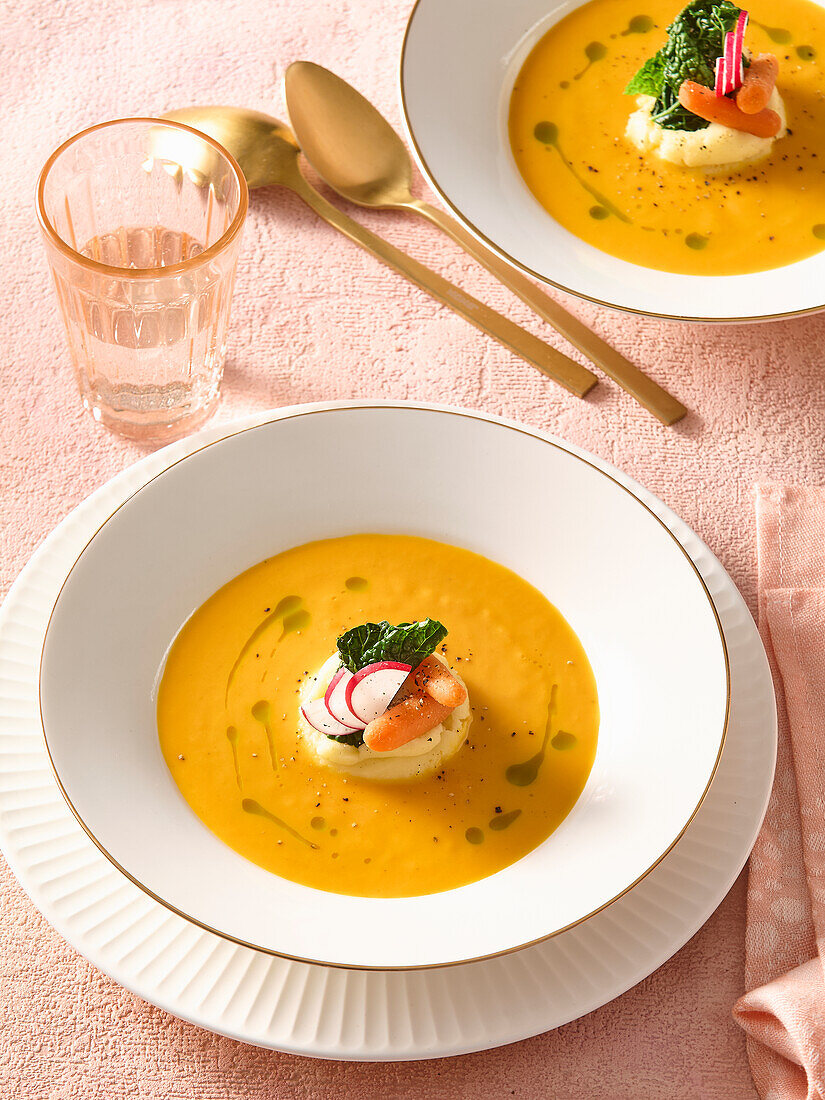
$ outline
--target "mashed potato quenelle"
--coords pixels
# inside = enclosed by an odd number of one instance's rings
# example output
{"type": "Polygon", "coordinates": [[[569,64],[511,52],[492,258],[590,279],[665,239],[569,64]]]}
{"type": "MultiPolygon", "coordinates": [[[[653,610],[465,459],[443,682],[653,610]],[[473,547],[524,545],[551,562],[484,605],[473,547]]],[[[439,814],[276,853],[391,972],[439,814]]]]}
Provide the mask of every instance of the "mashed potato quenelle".
{"type": "Polygon", "coordinates": [[[733,129],[717,122],[710,123],[707,128],[698,130],[664,129],[652,120],[652,112],[656,101],[653,96],[637,96],[637,109],[629,117],[626,130],[626,137],[644,154],[652,154],[664,161],[690,168],[698,168],[715,173],[732,169],[743,169],[764,159],[770,155],[775,142],[786,136],[787,122],[784,102],[775,87],[768,100],[768,107],[775,111],[780,120],[780,128],[774,136],[764,137],[733,129]]]}
{"type": "Polygon", "coordinates": [[[376,897],[410,896],[454,888],[498,871],[540,845],[569,813],[583,789],[595,755],[598,726],[597,692],[589,662],[572,629],[545,596],[515,573],[470,551],[425,539],[392,535],[358,535],[309,543],[262,562],[225,585],[187,620],[171,647],[158,687],[157,714],[161,750],[181,794],[205,824],[236,851],[278,875],[322,890],[376,897]]]}
{"type": "MultiPolygon", "coordinates": [[[[341,772],[378,780],[412,780],[438,771],[466,743],[471,721],[471,710],[469,696],[429,730],[399,747],[381,752],[373,750],[366,744],[354,745],[326,735],[315,729],[302,713],[300,721],[300,735],[321,764],[341,772]]],[[[338,652],[330,656],[315,676],[307,680],[301,695],[302,703],[323,698],[335,674],[342,667],[338,652]]],[[[465,686],[462,678],[453,669],[453,674],[461,685],[465,686]]],[[[444,658],[436,653],[435,657],[446,665],[444,658]]]]}
{"type": "Polygon", "coordinates": [[[589,244],[622,259],[650,268],[697,275],[734,275],[770,269],[800,260],[825,248],[825,162],[821,141],[825,128],[825,10],[808,0],[784,0],[780,12],[767,0],[755,0],[744,10],[728,0],[692,0],[680,14],[673,0],[591,0],[568,13],[538,41],[517,75],[510,102],[509,135],[516,166],[535,197],[558,223],[589,244]]]}

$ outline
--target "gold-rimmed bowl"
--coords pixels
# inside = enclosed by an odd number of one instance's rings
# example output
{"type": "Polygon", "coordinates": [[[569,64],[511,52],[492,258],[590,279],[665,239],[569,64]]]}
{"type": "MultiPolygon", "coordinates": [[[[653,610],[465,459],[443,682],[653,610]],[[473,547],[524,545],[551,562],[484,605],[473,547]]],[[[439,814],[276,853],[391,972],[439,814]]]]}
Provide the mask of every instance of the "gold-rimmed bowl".
{"type": "MultiPolygon", "coordinates": [[[[432,186],[464,226],[509,262],[548,284],[598,304],[640,314],[676,320],[731,323],[774,319],[810,313],[825,308],[825,250],[787,266],[750,274],[726,276],[686,275],[651,269],[616,258],[573,235],[546,212],[526,186],[514,161],[508,137],[508,112],[513,85],[530,51],[551,26],[588,0],[477,0],[470,13],[465,0],[417,0],[409,19],[402,50],[400,78],[402,107],[408,134],[421,167],[432,186]]],[[[673,16],[682,5],[674,0],[673,16]]]]}
{"type": "Polygon", "coordinates": [[[730,700],[727,654],[715,608],[697,570],[667,526],[613,477],[590,462],[586,454],[526,429],[465,411],[411,406],[354,406],[302,408],[199,449],[144,486],[104,523],[75,563],[56,602],[45,638],[39,695],[46,742],[60,786],[82,826],[111,861],[147,892],[198,925],[266,952],[337,966],[396,969],[440,966],[503,954],[576,925],[627,891],[668,853],[696,813],[716,769],[724,741],[730,700]],[[591,660],[599,691],[602,720],[596,759],[587,786],[570,815],[545,843],[505,870],[465,887],[423,897],[378,899],[324,893],[280,879],[236,854],[203,826],[183,800],[163,760],[157,737],[153,691],[166,650],[184,620],[224,582],[259,560],[304,541],[361,530],[411,532],[470,547],[512,568],[546,593],[576,630],[591,660]],[[340,493],[340,455],[361,475],[340,493]],[[296,456],[300,456],[300,493],[296,492],[296,456]]]}

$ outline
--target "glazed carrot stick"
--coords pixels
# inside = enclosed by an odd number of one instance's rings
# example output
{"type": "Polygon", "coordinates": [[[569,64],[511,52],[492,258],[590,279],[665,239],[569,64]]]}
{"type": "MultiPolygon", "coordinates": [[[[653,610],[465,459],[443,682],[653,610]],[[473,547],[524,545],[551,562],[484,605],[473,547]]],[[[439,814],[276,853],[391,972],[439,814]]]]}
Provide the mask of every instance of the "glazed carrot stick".
{"type": "Polygon", "coordinates": [[[399,748],[433,729],[446,718],[453,708],[437,702],[424,692],[416,692],[408,696],[368,724],[364,732],[364,743],[375,752],[384,752],[399,748]]]}
{"type": "Polygon", "coordinates": [[[464,702],[467,696],[467,690],[445,665],[434,656],[429,656],[422,661],[412,675],[416,687],[430,696],[439,703],[453,708],[464,702]]]}
{"type": "Polygon", "coordinates": [[[781,128],[781,120],[778,114],[767,107],[756,114],[744,114],[732,99],[716,96],[714,90],[692,81],[683,81],[679,91],[679,100],[683,107],[709,122],[717,122],[727,127],[765,138],[774,137],[781,128]]]}
{"type": "Polygon", "coordinates": [[[774,55],[768,53],[758,54],[745,72],[743,82],[736,96],[736,103],[740,110],[749,115],[756,114],[766,108],[776,83],[780,65],[774,55]]]}

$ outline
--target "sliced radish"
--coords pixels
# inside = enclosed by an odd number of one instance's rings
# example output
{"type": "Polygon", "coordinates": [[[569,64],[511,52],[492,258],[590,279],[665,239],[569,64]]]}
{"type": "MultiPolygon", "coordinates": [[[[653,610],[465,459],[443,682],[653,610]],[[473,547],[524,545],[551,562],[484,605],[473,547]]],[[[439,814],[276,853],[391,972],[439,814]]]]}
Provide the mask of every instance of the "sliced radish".
{"type": "Polygon", "coordinates": [[[348,707],[365,725],[383,714],[413,668],[409,665],[396,662],[384,661],[371,664],[355,673],[348,682],[346,689],[346,702],[348,707]]]}
{"type": "Polygon", "coordinates": [[[744,77],[744,63],[743,59],[744,39],[749,17],[747,11],[740,11],[736,27],[734,33],[734,57],[733,78],[735,81],[735,88],[732,90],[737,90],[742,85],[744,77]]]}
{"type": "Polygon", "coordinates": [[[323,697],[312,700],[301,707],[301,712],[306,721],[317,731],[328,736],[337,737],[349,735],[353,732],[352,728],[336,720],[329,711],[323,697]]]}
{"type": "Polygon", "coordinates": [[[726,73],[725,86],[726,94],[732,93],[735,89],[735,62],[734,53],[735,37],[734,32],[729,32],[725,38],[725,54],[724,52],[726,73]]]}
{"type": "Polygon", "coordinates": [[[327,688],[324,698],[324,702],[328,711],[333,718],[351,730],[359,730],[364,728],[365,724],[350,710],[346,700],[346,688],[353,675],[348,669],[342,667],[334,675],[327,688]]]}
{"type": "Polygon", "coordinates": [[[727,75],[724,55],[716,60],[715,79],[715,93],[718,98],[723,98],[726,93],[726,87],[727,75]]]}

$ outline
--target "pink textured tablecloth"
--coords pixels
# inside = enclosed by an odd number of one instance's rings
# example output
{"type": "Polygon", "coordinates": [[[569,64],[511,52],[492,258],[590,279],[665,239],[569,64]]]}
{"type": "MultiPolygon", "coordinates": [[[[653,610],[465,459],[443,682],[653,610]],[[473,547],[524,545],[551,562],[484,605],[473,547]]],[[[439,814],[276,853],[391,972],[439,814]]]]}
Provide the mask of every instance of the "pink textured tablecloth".
{"type": "MultiPolygon", "coordinates": [[[[697,528],[755,607],[755,537],[752,486],[756,481],[825,484],[825,391],[822,358],[825,317],[747,328],[691,328],[621,316],[572,301],[576,312],[670,387],[694,411],[677,429],[664,429],[607,382],[585,404],[564,393],[318,222],[295,198],[275,190],[254,195],[239,273],[221,419],[272,406],[335,397],[415,398],[456,403],[521,419],[590,449],[638,478],[697,528]]],[[[396,65],[410,0],[349,0],[327,5],[308,0],[23,0],[3,6],[0,192],[3,304],[0,316],[2,379],[0,587],[4,593],[39,542],[73,506],[142,451],[101,431],[79,407],[34,218],[33,189],[39,166],[54,146],[86,125],[118,115],[153,113],[195,102],[230,102],[285,115],[277,80],[293,58],[313,58],[348,77],[397,123],[396,65]]],[[[637,1100],[644,1098],[754,1098],[741,1031],[731,1019],[730,1008],[743,989],[744,876],[706,925],[672,961],[613,1004],[557,1031],[504,1049],[435,1063],[372,1066],[318,1062],[249,1048],[189,1026],[131,996],[92,968],[51,931],[0,860],[0,1096],[5,1100],[287,1100],[319,1097],[534,1098],[637,1100]]],[[[526,310],[433,230],[401,216],[357,213],[371,226],[552,341],[526,310]]]]}

